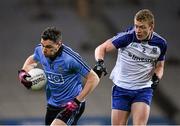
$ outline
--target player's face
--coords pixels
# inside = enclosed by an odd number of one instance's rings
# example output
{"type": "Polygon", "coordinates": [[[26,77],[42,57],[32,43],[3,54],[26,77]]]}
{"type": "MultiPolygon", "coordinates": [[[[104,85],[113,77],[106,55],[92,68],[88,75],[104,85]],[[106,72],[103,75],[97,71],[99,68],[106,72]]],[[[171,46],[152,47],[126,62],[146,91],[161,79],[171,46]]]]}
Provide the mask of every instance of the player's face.
{"type": "Polygon", "coordinates": [[[45,40],[41,39],[42,50],[44,55],[47,57],[53,57],[56,53],[60,47],[61,46],[60,42],[58,43],[54,43],[53,41],[49,40],[45,40]]]}
{"type": "Polygon", "coordinates": [[[135,30],[136,36],[138,40],[142,40],[149,39],[150,36],[153,31],[153,26],[150,26],[148,22],[142,22],[136,20],[136,19],[134,20],[135,30]]]}

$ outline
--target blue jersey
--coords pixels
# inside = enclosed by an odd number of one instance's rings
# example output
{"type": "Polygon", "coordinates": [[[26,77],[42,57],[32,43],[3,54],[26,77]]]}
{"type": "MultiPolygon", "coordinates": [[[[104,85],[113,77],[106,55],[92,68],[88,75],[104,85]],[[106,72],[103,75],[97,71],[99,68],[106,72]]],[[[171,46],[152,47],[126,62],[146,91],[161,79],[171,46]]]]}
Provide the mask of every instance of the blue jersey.
{"type": "Polygon", "coordinates": [[[131,28],[127,30],[127,31],[119,33],[118,35],[113,37],[112,39],[112,43],[118,50],[118,56],[115,67],[114,68],[110,76],[110,77],[115,84],[120,87],[127,89],[131,89],[133,90],[140,89],[148,87],[151,87],[152,82],[151,79],[155,65],[158,61],[162,61],[165,59],[165,55],[167,47],[167,43],[166,40],[159,35],[157,33],[153,32],[150,39],[146,41],[141,41],[137,39],[135,33],[135,28],[131,28]]]}
{"type": "Polygon", "coordinates": [[[79,54],[75,52],[70,48],[63,44],[62,47],[62,52],[53,61],[43,55],[42,50],[42,46],[37,46],[35,49],[34,56],[34,60],[39,62],[42,66],[46,74],[48,80],[47,83],[46,88],[46,92],[48,104],[55,106],[58,106],[67,102],[73,99],[81,92],[82,88],[82,78],[80,77],[84,76],[84,77],[89,73],[91,69],[90,68],[82,59],[79,54]]]}

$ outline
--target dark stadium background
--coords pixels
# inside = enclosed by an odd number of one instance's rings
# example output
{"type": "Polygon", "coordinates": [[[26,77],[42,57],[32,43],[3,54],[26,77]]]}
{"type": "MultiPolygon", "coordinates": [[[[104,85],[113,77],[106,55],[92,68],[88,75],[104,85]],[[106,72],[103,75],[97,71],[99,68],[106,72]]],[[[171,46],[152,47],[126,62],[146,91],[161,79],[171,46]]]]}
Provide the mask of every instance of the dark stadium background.
{"type": "MultiPolygon", "coordinates": [[[[44,93],[44,91],[38,91],[36,92],[25,89],[18,81],[17,76],[17,72],[21,67],[26,57],[33,53],[33,48],[39,43],[41,31],[48,26],[55,26],[63,32],[63,39],[64,43],[79,52],[89,65],[93,67],[95,62],[94,59],[94,51],[95,47],[110,37],[116,34],[115,33],[125,29],[128,26],[133,24],[133,16],[139,9],[146,8],[150,9],[154,13],[156,26],[154,30],[167,39],[168,43],[167,60],[163,79],[155,93],[153,102],[151,106],[151,112],[148,124],[166,125],[171,124],[180,124],[180,102],[179,98],[180,92],[180,44],[179,40],[180,18],[180,7],[179,0],[107,0],[0,0],[0,59],[1,57],[0,66],[0,125],[19,124],[43,124],[46,104],[44,93]]],[[[79,124],[100,125],[110,124],[111,90],[112,84],[107,75],[102,80],[96,89],[87,99],[87,106],[84,114],[79,123],[79,124]]],[[[105,59],[105,63],[110,74],[116,59],[116,54],[111,53],[105,59]]]]}

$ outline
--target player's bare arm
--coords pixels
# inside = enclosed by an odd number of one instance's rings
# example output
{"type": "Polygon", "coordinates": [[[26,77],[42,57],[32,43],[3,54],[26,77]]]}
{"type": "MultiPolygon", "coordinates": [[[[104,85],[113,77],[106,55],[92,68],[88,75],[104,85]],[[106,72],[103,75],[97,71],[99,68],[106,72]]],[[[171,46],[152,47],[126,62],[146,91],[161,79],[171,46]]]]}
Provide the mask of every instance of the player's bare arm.
{"type": "Polygon", "coordinates": [[[95,72],[94,72],[92,69],[86,77],[86,82],[84,87],[80,94],[76,97],[79,101],[83,101],[86,97],[86,96],[92,92],[98,84],[99,83],[99,79],[95,72]]]}
{"type": "Polygon", "coordinates": [[[152,82],[153,82],[151,86],[151,88],[155,90],[159,84],[160,81],[163,75],[164,69],[164,61],[158,61],[155,67],[154,73],[152,77],[152,82]]]}
{"type": "Polygon", "coordinates": [[[30,70],[36,67],[38,63],[38,62],[35,61],[33,57],[34,57],[34,55],[30,55],[26,60],[24,64],[22,69],[28,72],[30,70]]]}
{"type": "Polygon", "coordinates": [[[105,53],[107,52],[111,52],[111,51],[116,49],[114,45],[113,46],[112,41],[113,40],[109,39],[107,40],[96,48],[95,51],[95,58],[97,62],[99,58],[100,59],[104,60],[105,53]]]}
{"type": "Polygon", "coordinates": [[[164,71],[164,61],[158,61],[155,67],[155,71],[154,74],[155,72],[157,76],[160,80],[162,78],[164,71]]]}
{"type": "Polygon", "coordinates": [[[109,52],[116,49],[114,45],[113,46],[112,41],[113,40],[109,39],[107,40],[96,48],[95,51],[95,56],[96,64],[94,68],[93,69],[100,79],[104,72],[104,76],[108,74],[106,73],[108,73],[104,64],[104,61],[105,53],[109,52]]]}

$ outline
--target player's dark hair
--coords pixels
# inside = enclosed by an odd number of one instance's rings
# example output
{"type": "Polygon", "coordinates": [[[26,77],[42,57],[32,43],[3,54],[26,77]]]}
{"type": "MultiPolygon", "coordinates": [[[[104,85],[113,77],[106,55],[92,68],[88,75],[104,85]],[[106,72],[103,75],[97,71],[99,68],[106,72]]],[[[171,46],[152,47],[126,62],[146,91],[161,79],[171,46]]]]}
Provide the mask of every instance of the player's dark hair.
{"type": "Polygon", "coordinates": [[[41,37],[43,40],[50,40],[54,42],[58,42],[62,40],[62,36],[61,31],[58,30],[54,27],[48,27],[42,32],[41,37]]]}
{"type": "Polygon", "coordinates": [[[135,19],[138,21],[143,22],[141,21],[146,21],[150,23],[148,24],[154,24],[154,16],[152,12],[150,10],[146,9],[141,9],[143,10],[138,11],[135,16],[135,19]]]}

